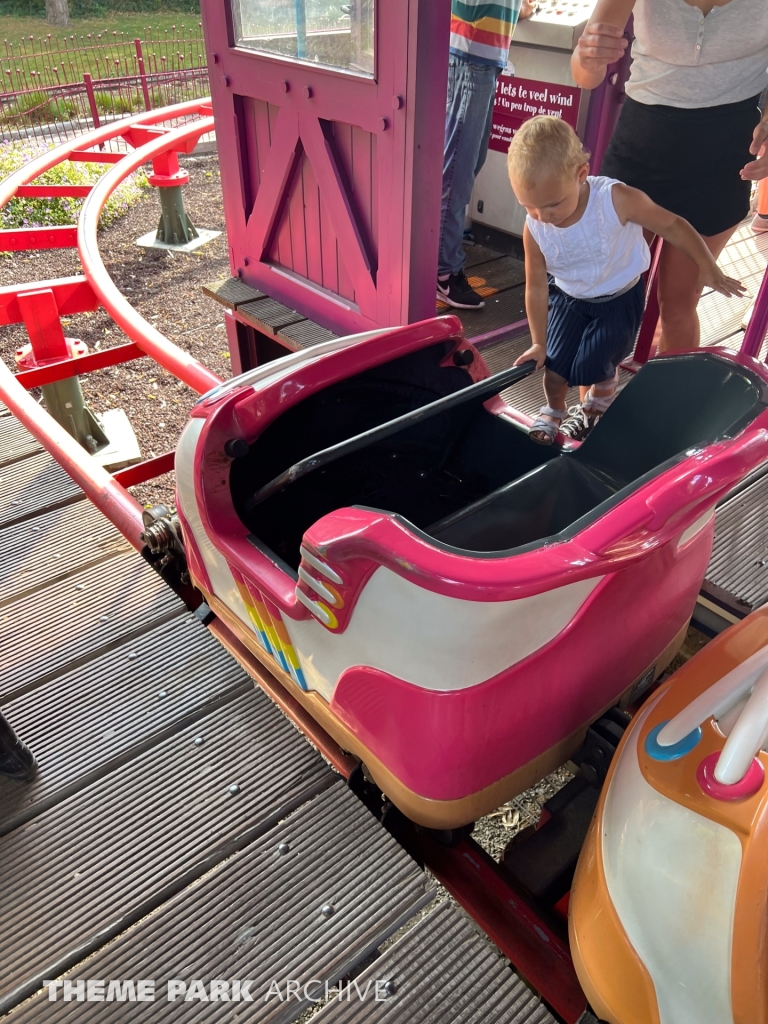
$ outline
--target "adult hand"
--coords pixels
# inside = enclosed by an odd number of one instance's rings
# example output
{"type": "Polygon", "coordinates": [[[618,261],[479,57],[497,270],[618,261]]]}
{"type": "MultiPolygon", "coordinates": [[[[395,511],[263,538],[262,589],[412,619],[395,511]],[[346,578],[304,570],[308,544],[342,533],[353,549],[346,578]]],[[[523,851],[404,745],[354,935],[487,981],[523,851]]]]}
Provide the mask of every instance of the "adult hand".
{"type": "Polygon", "coordinates": [[[537,8],[535,2],[530,2],[530,0],[522,0],[521,9],[519,15],[519,20],[527,19],[533,16],[536,12],[537,8]]]}
{"type": "Polygon", "coordinates": [[[759,158],[747,163],[740,173],[743,180],[760,180],[768,177],[768,138],[768,116],[762,120],[753,133],[753,140],[750,146],[750,153],[759,158]]]}
{"type": "Polygon", "coordinates": [[[712,268],[703,269],[700,275],[698,284],[700,288],[710,287],[715,291],[727,297],[737,297],[746,295],[746,289],[740,281],[727,277],[716,265],[712,268]]]}
{"type": "Polygon", "coordinates": [[[588,24],[578,41],[575,53],[576,59],[583,69],[593,75],[603,75],[608,65],[617,61],[622,57],[628,45],[628,41],[624,36],[624,30],[611,24],[598,22],[593,24],[588,24]]]}

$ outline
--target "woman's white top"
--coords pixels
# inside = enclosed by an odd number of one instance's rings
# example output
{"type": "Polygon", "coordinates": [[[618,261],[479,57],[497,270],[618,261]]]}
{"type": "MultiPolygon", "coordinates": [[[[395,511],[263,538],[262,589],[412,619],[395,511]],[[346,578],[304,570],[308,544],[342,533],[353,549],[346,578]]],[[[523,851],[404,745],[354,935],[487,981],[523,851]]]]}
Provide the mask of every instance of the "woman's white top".
{"type": "Polygon", "coordinates": [[[650,265],[650,253],[640,226],[632,223],[622,224],[613,205],[612,190],[617,181],[604,176],[588,176],[587,181],[590,189],[588,203],[580,220],[571,226],[562,228],[526,217],[526,224],[544,257],[548,273],[553,276],[557,287],[572,297],[586,299],[609,296],[628,288],[650,265]]]}
{"type": "Polygon", "coordinates": [[[645,104],[690,108],[699,108],[739,102],[759,94],[768,87],[768,0],[731,0],[723,6],[715,7],[705,17],[700,9],[681,0],[636,0],[633,13],[635,41],[632,47],[633,62],[626,92],[632,99],[645,104]]]}

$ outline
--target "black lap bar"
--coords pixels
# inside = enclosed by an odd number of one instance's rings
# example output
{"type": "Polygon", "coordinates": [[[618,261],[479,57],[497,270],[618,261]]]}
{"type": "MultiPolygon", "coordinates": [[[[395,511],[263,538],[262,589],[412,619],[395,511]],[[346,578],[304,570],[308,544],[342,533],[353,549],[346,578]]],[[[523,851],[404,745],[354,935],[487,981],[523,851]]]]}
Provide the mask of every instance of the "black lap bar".
{"type": "Polygon", "coordinates": [[[453,409],[474,399],[484,399],[528,377],[536,368],[535,360],[530,360],[519,366],[515,366],[421,407],[323,450],[296,463],[259,489],[246,503],[244,511],[248,512],[283,488],[317,469],[434,416],[453,409]]]}

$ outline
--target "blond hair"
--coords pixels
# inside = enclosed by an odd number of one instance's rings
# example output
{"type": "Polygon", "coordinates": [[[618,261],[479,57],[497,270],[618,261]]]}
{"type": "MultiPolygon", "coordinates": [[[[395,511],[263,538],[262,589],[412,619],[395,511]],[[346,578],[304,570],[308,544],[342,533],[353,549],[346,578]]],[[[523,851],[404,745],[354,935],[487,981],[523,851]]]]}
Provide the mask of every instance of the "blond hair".
{"type": "Polygon", "coordinates": [[[513,181],[518,181],[525,186],[530,186],[549,172],[563,178],[574,178],[579,168],[589,161],[589,156],[571,126],[561,119],[550,115],[542,115],[530,119],[523,123],[510,143],[507,162],[509,178],[513,181]]]}

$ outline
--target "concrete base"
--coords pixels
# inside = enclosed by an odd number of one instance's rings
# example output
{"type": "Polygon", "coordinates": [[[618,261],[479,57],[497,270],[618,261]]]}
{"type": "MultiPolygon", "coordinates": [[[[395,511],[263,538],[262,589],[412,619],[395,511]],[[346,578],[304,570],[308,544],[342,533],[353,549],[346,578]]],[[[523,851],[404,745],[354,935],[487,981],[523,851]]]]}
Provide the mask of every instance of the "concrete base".
{"type": "Polygon", "coordinates": [[[114,409],[100,415],[98,419],[104,432],[109,439],[109,444],[95,453],[93,457],[101,466],[113,472],[126,467],[140,462],[142,458],[139,446],[132,427],[125,412],[121,409],[114,409]]]}
{"type": "Polygon", "coordinates": [[[156,241],[157,230],[151,231],[137,239],[134,244],[142,248],[155,249],[163,249],[185,253],[191,252],[217,237],[221,234],[221,232],[207,229],[197,229],[198,233],[198,237],[185,244],[180,245],[176,245],[159,242],[156,241]]]}

